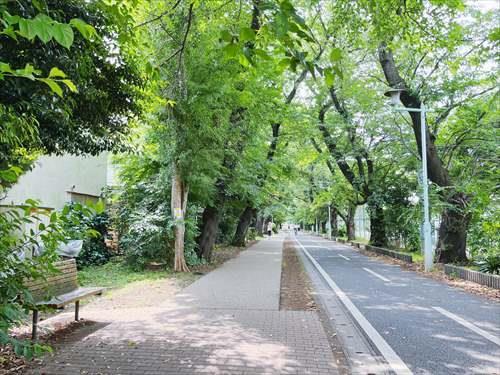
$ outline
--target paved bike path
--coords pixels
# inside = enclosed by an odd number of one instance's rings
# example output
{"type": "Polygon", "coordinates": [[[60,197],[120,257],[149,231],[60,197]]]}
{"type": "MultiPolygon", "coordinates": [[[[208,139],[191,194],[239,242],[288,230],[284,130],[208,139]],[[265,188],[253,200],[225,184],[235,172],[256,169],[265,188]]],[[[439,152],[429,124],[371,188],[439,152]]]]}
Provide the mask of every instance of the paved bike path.
{"type": "Polygon", "coordinates": [[[447,285],[418,275],[418,274],[361,254],[350,247],[312,236],[302,235],[296,237],[307,250],[391,347],[415,374],[491,374],[500,373],[500,346],[490,339],[500,338],[500,304],[488,300],[451,287],[447,285]],[[457,322],[457,318],[473,324],[472,329],[457,322]],[[484,333],[489,339],[478,333],[474,326],[484,333]]]}
{"type": "Polygon", "coordinates": [[[93,310],[91,304],[82,308],[81,316],[98,323],[89,327],[88,331],[81,329],[59,346],[53,356],[44,358],[42,365],[31,371],[35,374],[66,375],[73,374],[171,375],[194,374],[220,374],[243,375],[270,374],[333,375],[338,374],[337,365],[318,314],[314,311],[281,311],[279,307],[283,236],[273,236],[271,240],[264,240],[252,246],[214,271],[200,278],[172,299],[160,301],[154,306],[117,309],[112,311],[93,310]]]}

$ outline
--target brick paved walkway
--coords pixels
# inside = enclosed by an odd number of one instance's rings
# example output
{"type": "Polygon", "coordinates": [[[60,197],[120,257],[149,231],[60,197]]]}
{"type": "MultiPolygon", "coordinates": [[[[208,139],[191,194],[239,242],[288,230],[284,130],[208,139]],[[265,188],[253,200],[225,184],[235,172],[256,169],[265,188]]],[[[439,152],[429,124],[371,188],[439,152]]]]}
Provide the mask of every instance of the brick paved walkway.
{"type": "Polygon", "coordinates": [[[192,374],[337,374],[335,361],[316,311],[279,311],[279,298],[282,238],[261,241],[218,269],[199,279],[174,299],[160,303],[155,307],[117,309],[105,314],[101,311],[93,310],[91,305],[82,309],[82,316],[97,322],[76,332],[80,339],[76,340],[70,335],[53,356],[45,358],[41,367],[33,370],[32,374],[68,375],[73,374],[145,374],[149,375],[192,374]]]}

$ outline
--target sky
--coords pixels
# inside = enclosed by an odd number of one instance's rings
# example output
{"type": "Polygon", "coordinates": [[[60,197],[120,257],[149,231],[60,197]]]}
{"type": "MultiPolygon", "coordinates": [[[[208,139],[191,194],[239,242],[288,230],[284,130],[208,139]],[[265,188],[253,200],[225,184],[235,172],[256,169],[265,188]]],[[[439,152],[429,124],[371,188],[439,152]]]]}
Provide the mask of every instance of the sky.
{"type": "Polygon", "coordinates": [[[498,0],[470,0],[465,2],[467,3],[467,4],[481,9],[488,10],[499,10],[500,6],[500,1],[498,0]]]}

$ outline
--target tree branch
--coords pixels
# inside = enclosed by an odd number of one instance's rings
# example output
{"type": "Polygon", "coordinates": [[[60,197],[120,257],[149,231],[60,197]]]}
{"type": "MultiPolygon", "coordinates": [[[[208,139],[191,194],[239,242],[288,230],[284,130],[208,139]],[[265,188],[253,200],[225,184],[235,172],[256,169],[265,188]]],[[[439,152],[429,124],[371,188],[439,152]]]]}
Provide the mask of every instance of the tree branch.
{"type": "Polygon", "coordinates": [[[177,7],[180,4],[181,0],[177,0],[175,4],[168,10],[150,19],[138,24],[133,27],[133,29],[141,27],[146,25],[160,20],[164,17],[171,14],[177,7]]]}

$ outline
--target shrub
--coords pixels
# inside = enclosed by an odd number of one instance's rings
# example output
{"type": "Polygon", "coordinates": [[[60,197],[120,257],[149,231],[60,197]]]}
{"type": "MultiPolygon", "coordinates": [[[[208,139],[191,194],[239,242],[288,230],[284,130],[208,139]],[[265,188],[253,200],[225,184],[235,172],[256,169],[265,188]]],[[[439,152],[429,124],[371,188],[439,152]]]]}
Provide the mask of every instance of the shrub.
{"type": "Polygon", "coordinates": [[[77,216],[79,221],[77,225],[70,223],[66,229],[68,240],[79,239],[83,239],[83,247],[76,260],[78,268],[93,265],[101,265],[108,262],[112,255],[105,244],[104,240],[106,236],[109,223],[109,219],[108,215],[105,211],[105,207],[103,201],[99,201],[98,203],[89,205],[95,209],[90,213],[83,214],[82,209],[83,206],[79,203],[71,203],[66,206],[66,210],[73,216],[77,216]],[[92,233],[92,236],[86,236],[86,233],[92,233]]]}
{"type": "Polygon", "coordinates": [[[250,242],[251,241],[255,240],[257,235],[256,230],[255,228],[249,228],[247,234],[247,238],[250,242]]]}
{"type": "Polygon", "coordinates": [[[492,252],[487,254],[475,262],[478,267],[479,265],[479,271],[481,272],[493,274],[499,274],[500,276],[500,252],[492,252]]]}
{"type": "Polygon", "coordinates": [[[108,262],[113,255],[107,247],[104,241],[106,237],[109,221],[109,216],[105,213],[101,213],[93,216],[88,224],[88,228],[99,233],[100,234],[84,240],[82,250],[76,259],[77,265],[80,268],[92,265],[102,265],[108,262]]]}

